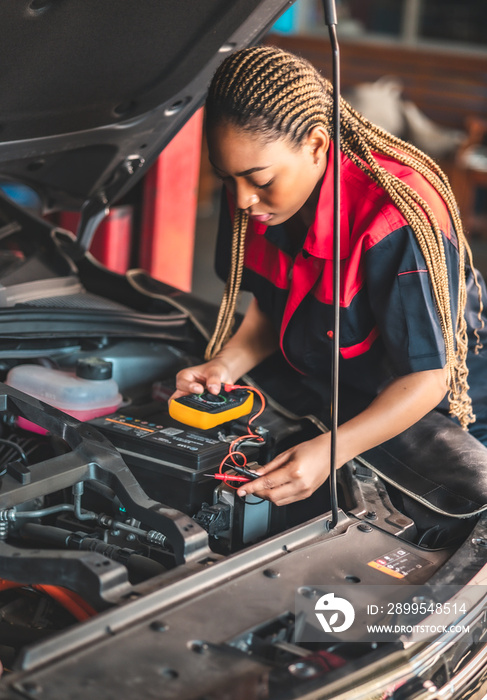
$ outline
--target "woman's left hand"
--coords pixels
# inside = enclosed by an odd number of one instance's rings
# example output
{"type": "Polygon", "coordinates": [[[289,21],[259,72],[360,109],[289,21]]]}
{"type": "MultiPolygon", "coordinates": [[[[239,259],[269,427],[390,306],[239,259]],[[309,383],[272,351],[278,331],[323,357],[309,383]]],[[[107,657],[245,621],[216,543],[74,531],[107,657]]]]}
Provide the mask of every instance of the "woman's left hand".
{"type": "Polygon", "coordinates": [[[259,497],[264,498],[279,506],[307,498],[328,478],[330,469],[330,434],[328,433],[297,445],[280,454],[266,465],[255,470],[263,477],[244,485],[238,489],[238,495],[243,497],[248,494],[254,494],[259,497]]]}

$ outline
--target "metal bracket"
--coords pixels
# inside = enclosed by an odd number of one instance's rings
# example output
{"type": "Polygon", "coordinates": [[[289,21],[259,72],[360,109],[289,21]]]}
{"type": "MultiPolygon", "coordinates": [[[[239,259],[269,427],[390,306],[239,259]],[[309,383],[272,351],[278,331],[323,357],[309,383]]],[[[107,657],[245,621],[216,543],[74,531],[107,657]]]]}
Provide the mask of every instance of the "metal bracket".
{"type": "Polygon", "coordinates": [[[84,253],[89,250],[92,240],[97,229],[102,220],[109,214],[110,205],[117,194],[126,184],[136,172],[144,163],[144,159],[137,155],[130,155],[119,166],[115,172],[110,182],[103,191],[99,193],[85,202],[81,209],[81,216],[76,235],[77,242],[80,250],[84,253]]]}
{"type": "Polygon", "coordinates": [[[179,511],[168,507],[148,497],[111,443],[91,425],[82,423],[54,408],[13,388],[0,383],[0,411],[16,417],[21,416],[64,440],[72,450],[68,454],[60,455],[31,466],[29,483],[22,484],[9,473],[2,477],[0,493],[0,510],[8,509],[26,502],[72,486],[79,482],[96,481],[110,487],[126,508],[127,514],[152,529],[163,533],[172,547],[176,564],[198,561],[212,555],[208,545],[208,534],[193,519],[179,511]]]}

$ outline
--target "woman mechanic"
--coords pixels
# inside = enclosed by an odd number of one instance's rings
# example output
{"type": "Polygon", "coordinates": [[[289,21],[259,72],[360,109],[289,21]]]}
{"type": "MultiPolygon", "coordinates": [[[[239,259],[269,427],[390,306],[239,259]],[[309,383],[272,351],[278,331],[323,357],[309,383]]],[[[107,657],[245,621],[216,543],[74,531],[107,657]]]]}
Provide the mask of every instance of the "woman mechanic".
{"type": "MultiPolygon", "coordinates": [[[[337,467],[407,429],[444,400],[452,417],[487,445],[487,408],[486,403],[487,353],[481,350],[484,333],[481,296],[486,289],[474,269],[449,181],[434,161],[420,151],[370,123],[341,100],[341,293],[340,382],[370,396],[369,406],[339,426],[337,437],[337,467]]],[[[297,371],[321,381],[329,378],[332,340],[333,159],[332,88],[307,61],[273,47],[254,47],[234,53],[223,62],[212,80],[207,101],[207,136],[211,163],[226,187],[217,260],[231,250],[230,270],[217,325],[207,350],[206,363],[179,371],[174,396],[206,390],[217,395],[223,383],[232,383],[278,349],[297,371]],[[241,285],[255,295],[237,331],[230,337],[237,293],[241,285]]],[[[258,470],[262,477],[239,488],[238,494],[254,493],[280,506],[309,497],[329,476],[330,434],[326,433],[286,450],[258,470]]]]}

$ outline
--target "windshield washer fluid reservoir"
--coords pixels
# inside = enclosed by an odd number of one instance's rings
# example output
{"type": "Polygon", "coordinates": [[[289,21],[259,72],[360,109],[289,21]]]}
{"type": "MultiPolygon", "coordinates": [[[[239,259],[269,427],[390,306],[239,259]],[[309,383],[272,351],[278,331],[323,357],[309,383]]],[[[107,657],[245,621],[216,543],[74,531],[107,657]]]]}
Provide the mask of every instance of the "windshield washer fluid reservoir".
{"type": "MultiPolygon", "coordinates": [[[[122,403],[122,398],[115,380],[111,378],[112,370],[112,363],[98,358],[84,358],[76,364],[76,372],[69,372],[33,364],[20,365],[11,369],[7,375],[6,384],[26,393],[80,420],[85,421],[114,412],[122,403]]],[[[19,416],[18,426],[44,433],[47,432],[19,416]]]]}

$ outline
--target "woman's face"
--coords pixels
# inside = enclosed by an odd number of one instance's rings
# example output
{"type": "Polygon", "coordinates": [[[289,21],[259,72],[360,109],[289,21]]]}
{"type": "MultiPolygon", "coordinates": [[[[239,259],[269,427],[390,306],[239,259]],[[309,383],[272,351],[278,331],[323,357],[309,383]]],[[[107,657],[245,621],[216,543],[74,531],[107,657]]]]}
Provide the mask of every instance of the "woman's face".
{"type": "Polygon", "coordinates": [[[327,132],[321,127],[316,127],[311,130],[303,144],[297,147],[290,146],[286,139],[280,139],[267,142],[255,134],[246,132],[228,123],[220,123],[211,128],[208,133],[209,156],[215,172],[234,196],[237,207],[247,211],[254,220],[269,226],[280,224],[288,220],[302,208],[310,198],[325,172],[329,142],[327,132]]]}

